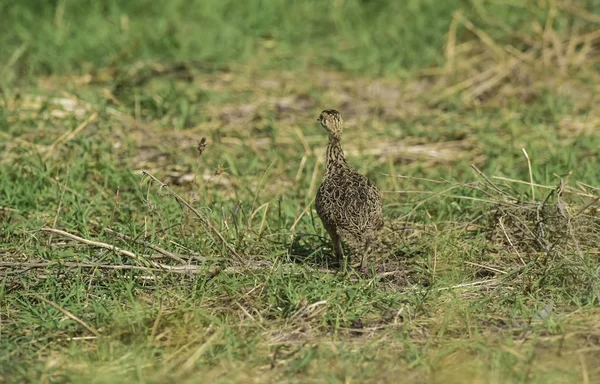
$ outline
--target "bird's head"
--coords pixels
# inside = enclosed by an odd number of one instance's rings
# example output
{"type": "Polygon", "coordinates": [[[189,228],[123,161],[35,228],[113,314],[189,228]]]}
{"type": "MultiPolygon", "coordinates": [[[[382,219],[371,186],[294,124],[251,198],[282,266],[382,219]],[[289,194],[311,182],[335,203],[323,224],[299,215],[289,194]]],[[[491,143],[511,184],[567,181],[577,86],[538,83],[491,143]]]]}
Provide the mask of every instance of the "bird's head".
{"type": "Polygon", "coordinates": [[[330,138],[340,140],[341,138],[343,122],[342,118],[340,114],[337,110],[329,109],[321,112],[320,116],[317,120],[321,125],[324,128],[328,131],[330,138]]]}

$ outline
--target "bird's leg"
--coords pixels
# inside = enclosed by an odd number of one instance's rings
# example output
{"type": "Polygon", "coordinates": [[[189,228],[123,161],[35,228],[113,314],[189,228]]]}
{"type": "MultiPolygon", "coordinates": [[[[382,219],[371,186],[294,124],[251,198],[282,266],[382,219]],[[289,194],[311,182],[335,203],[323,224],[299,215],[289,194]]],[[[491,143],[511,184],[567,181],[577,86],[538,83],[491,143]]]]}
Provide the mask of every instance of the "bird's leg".
{"type": "Polygon", "coordinates": [[[365,252],[363,252],[362,255],[361,259],[360,268],[361,272],[365,273],[368,271],[367,258],[365,252]]]}
{"type": "Polygon", "coordinates": [[[368,268],[367,259],[371,252],[371,247],[370,243],[367,243],[362,249],[361,261],[360,266],[361,272],[366,273],[368,272],[368,268]]]}
{"type": "Polygon", "coordinates": [[[331,236],[332,238],[332,242],[335,255],[336,259],[336,265],[341,266],[342,259],[343,257],[342,252],[341,241],[340,236],[335,233],[334,232],[331,236]]]}

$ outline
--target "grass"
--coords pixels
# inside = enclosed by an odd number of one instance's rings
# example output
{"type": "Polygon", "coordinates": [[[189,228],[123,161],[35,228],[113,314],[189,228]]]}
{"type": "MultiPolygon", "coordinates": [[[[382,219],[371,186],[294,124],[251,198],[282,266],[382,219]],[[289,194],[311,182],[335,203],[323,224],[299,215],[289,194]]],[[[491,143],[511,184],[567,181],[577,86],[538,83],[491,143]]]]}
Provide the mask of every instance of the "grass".
{"type": "Polygon", "coordinates": [[[598,81],[598,5],[592,1],[529,1],[522,4],[496,1],[314,2],[188,2],[70,3],[58,0],[33,9],[17,3],[0,5],[8,21],[0,26],[0,152],[0,382],[196,382],[199,377],[210,382],[396,382],[400,376],[409,382],[594,382],[600,377],[598,253],[600,166],[596,85],[598,81]],[[326,136],[314,121],[323,108],[339,108],[348,123],[343,143],[351,164],[374,179],[384,193],[385,226],[378,255],[371,260],[374,276],[337,274],[328,267],[331,247],[311,203],[322,174],[326,136]],[[198,151],[202,137],[208,144],[198,151]]]}

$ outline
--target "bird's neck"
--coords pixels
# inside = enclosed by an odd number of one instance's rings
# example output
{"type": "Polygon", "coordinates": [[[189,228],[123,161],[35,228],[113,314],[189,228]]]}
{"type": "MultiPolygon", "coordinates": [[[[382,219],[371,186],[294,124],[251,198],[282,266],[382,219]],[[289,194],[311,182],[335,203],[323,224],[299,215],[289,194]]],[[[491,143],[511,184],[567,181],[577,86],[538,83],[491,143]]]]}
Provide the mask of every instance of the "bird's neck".
{"type": "Polygon", "coordinates": [[[346,167],[348,166],[339,138],[330,137],[328,147],[327,145],[326,160],[326,169],[328,173],[337,168],[346,167]]]}

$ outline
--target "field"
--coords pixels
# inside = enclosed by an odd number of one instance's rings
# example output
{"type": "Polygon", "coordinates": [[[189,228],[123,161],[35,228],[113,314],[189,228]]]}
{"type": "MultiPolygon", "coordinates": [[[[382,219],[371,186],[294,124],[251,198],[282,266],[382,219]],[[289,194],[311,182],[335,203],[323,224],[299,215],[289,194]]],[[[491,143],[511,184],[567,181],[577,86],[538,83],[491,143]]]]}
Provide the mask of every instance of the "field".
{"type": "MultiPolygon", "coordinates": [[[[18,1],[0,3],[0,269],[0,382],[79,383],[212,383],[395,383],[600,383],[600,74],[600,3],[593,0],[484,0],[328,1],[224,0],[100,2],[55,0],[34,7],[18,1]],[[377,183],[383,192],[385,225],[368,273],[333,269],[330,241],[314,209],[314,195],[323,175],[327,135],[316,121],[321,109],[338,108],[347,122],[342,143],[350,163],[377,183]]],[[[351,263],[360,257],[346,247],[351,263]]]]}

